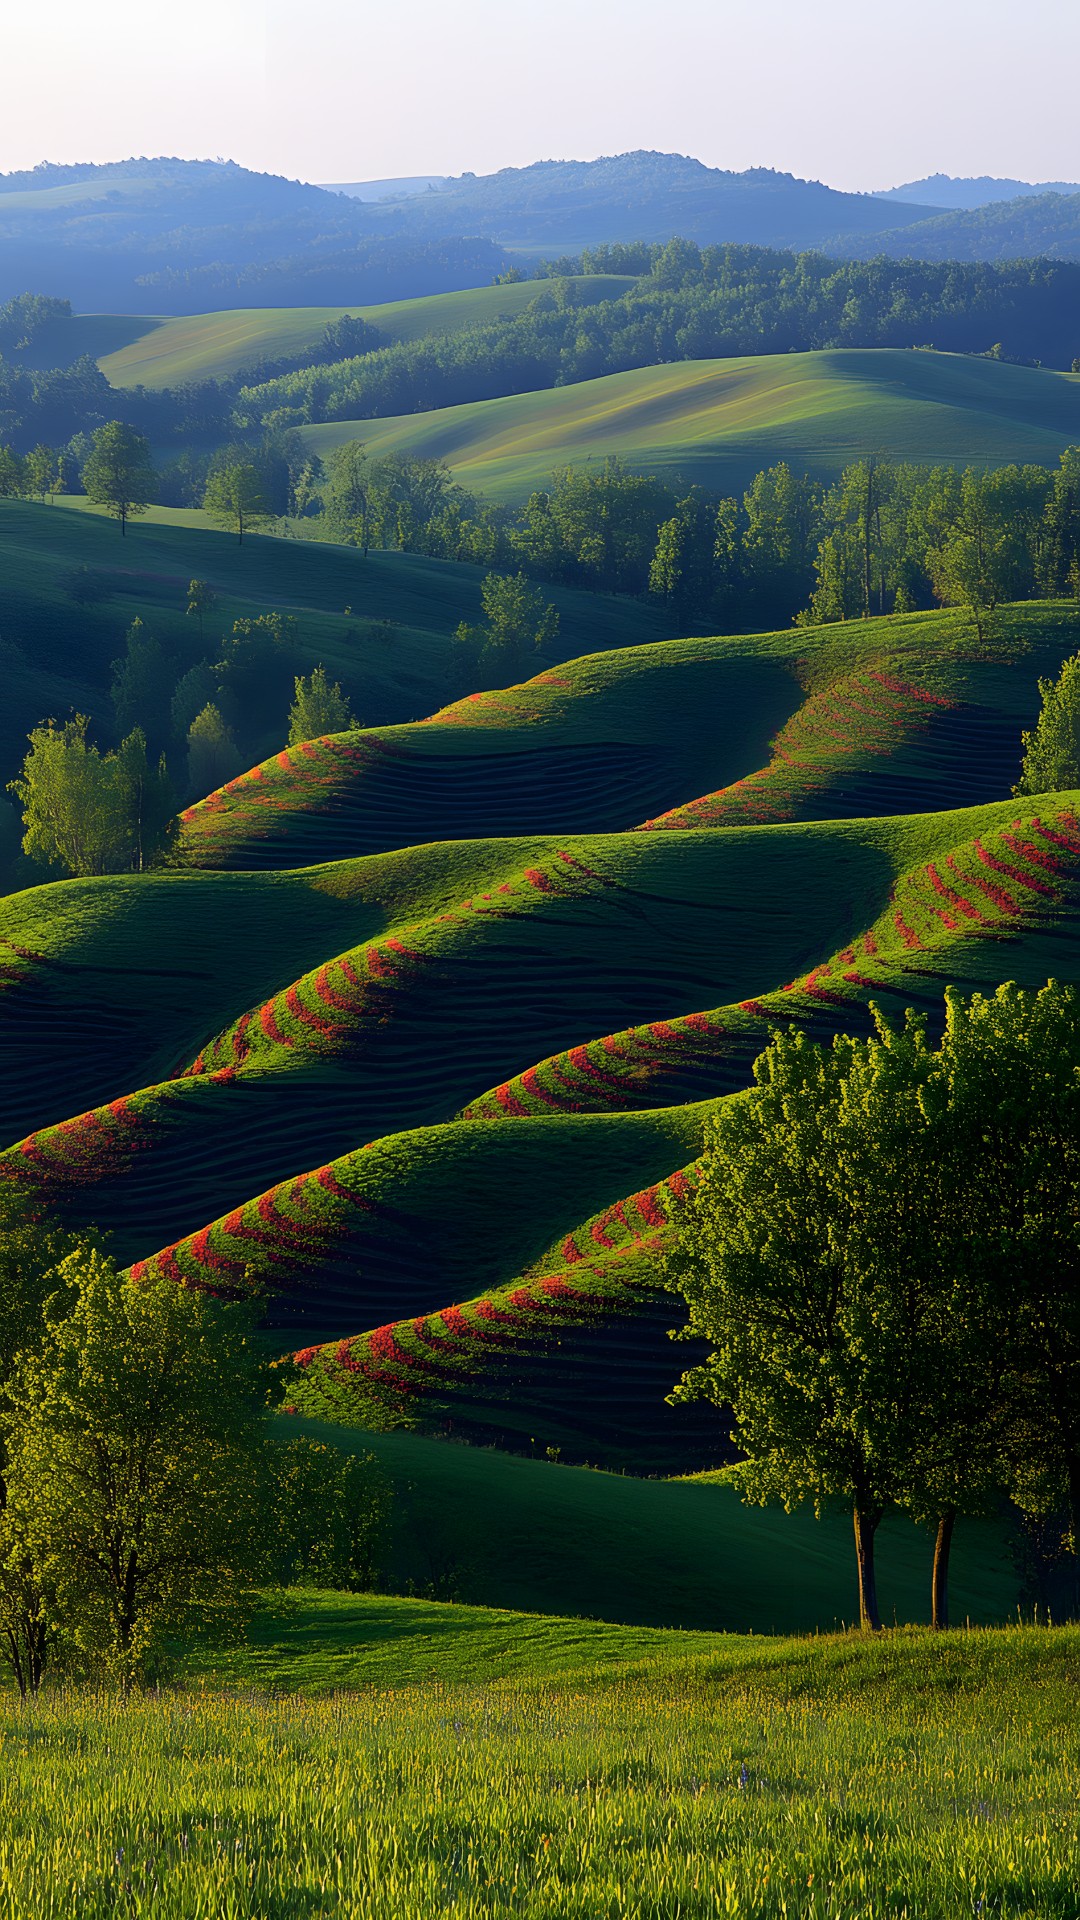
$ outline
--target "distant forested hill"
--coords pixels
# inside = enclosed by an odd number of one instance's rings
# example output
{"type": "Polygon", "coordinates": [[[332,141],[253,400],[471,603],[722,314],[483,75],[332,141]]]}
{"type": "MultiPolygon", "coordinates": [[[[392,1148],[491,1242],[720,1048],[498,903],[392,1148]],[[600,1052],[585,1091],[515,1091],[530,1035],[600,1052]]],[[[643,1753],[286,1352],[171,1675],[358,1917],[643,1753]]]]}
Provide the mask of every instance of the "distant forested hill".
{"type": "Polygon", "coordinates": [[[1034,197],[1052,193],[1068,195],[1080,193],[1080,183],[1051,182],[1035,183],[991,176],[959,177],[938,173],[923,179],[876,192],[876,199],[910,202],[952,210],[971,209],[997,202],[1008,202],[1024,197],[1034,197]]]}
{"type": "Polygon", "coordinates": [[[139,159],[105,166],[51,167],[0,177],[0,302],[29,288],[71,300],[75,307],[184,312],[226,305],[371,303],[484,284],[507,262],[502,250],[488,239],[464,240],[449,236],[401,236],[374,224],[369,209],[357,199],[227,163],[139,159]]]}
{"type": "Polygon", "coordinates": [[[833,249],[861,259],[882,255],[931,261],[976,261],[987,262],[1035,258],[1065,260],[1080,260],[1080,192],[1043,191],[1034,195],[1026,191],[1013,200],[954,210],[906,226],[855,236],[837,231],[830,244],[833,249]]]}
{"type": "Polygon", "coordinates": [[[545,161],[484,176],[462,175],[436,190],[367,208],[389,230],[429,235],[478,234],[515,246],[544,249],[623,240],[663,241],[677,234],[703,243],[737,242],[784,247],[812,246],[837,233],[859,234],[918,220],[932,210],[927,206],[890,204],[866,195],[849,194],[765,168],[738,173],[712,168],[688,156],[639,151],[590,161],[545,161]]]}

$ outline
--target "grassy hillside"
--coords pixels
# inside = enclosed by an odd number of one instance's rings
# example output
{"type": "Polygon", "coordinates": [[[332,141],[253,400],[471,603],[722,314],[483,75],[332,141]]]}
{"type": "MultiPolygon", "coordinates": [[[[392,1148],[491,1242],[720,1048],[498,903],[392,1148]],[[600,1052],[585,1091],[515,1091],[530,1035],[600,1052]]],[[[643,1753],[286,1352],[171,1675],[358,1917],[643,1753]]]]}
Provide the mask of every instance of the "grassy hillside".
{"type": "MultiPolygon", "coordinates": [[[[47,364],[66,364],[83,353],[92,352],[112,385],[123,388],[140,384],[157,389],[193,380],[228,377],[266,360],[302,355],[319,338],[328,323],[348,314],[366,319],[391,341],[407,341],[515,316],[542,292],[535,282],[524,281],[513,285],[489,286],[373,305],[252,308],[169,317],[73,316],[69,322],[56,322],[40,351],[63,356],[47,364]]],[[[574,282],[575,300],[583,306],[622,295],[634,283],[628,276],[590,276],[574,282]]]]}
{"type": "Polygon", "coordinates": [[[756,472],[782,458],[807,471],[830,477],[865,452],[886,450],[900,460],[991,466],[1015,460],[1055,464],[1061,451],[1080,436],[1080,381],[1075,376],[964,356],[896,349],[846,350],[684,362],[620,373],[562,388],[359,424],[342,422],[301,429],[307,444],[324,456],[334,447],[361,438],[373,455],[394,451],[447,460],[463,484],[497,499],[520,500],[546,481],[555,467],[618,454],[636,469],[725,491],[746,487],[756,472]]]}
{"type": "MultiPolygon", "coordinates": [[[[446,1569],[459,1600],[478,1607],[514,1608],[539,1616],[556,1612],[579,1617],[566,1642],[575,1664],[584,1651],[589,1622],[618,1622],[625,1626],[740,1633],[815,1631],[851,1623],[853,1599],[849,1515],[837,1510],[817,1521],[809,1508],[793,1513],[745,1506],[733,1490],[709,1474],[692,1480],[645,1480],[458,1445],[405,1432],[359,1435],[283,1417],[283,1434],[302,1431],[338,1446],[375,1453],[395,1483],[398,1513],[386,1567],[392,1586],[430,1582],[432,1565],[446,1569]],[[496,1532],[484,1520],[496,1510],[504,1522],[496,1532]]],[[[1007,1539],[997,1522],[960,1522],[954,1574],[954,1617],[985,1623],[1014,1616],[1019,1590],[1007,1539]]],[[[882,1602],[886,1613],[911,1622],[927,1618],[929,1535],[892,1515],[880,1535],[882,1602]]],[[[382,1633],[393,1633],[391,1610],[385,1611],[382,1633]]],[[[373,1624],[376,1650],[381,1637],[377,1612],[373,1624]]],[[[647,1651],[661,1655],[665,1647],[656,1640],[647,1651]]],[[[511,1622],[502,1623],[508,1652],[511,1622]]],[[[423,1622],[437,1634],[439,1620],[423,1622]]],[[[287,1642],[288,1623],[277,1628],[287,1642]]]]}
{"type": "Polygon", "coordinates": [[[1077,643],[1078,615],[1065,603],[1032,603],[1003,612],[994,644],[979,649],[958,614],[923,614],[778,634],[666,642],[567,662],[514,689],[468,697],[420,725],[337,736],[273,758],[184,813],[181,841],[184,858],[202,867],[293,865],[450,836],[637,828],[676,829],[931,809],[992,799],[1008,792],[1019,772],[1020,733],[1037,711],[1037,676],[1054,671],[1077,643]]]}
{"type": "MultiPolygon", "coordinates": [[[[297,616],[296,656],[283,661],[282,729],[261,746],[264,752],[283,742],[291,676],[321,662],[345,687],[361,720],[378,724],[429,713],[449,696],[449,644],[459,621],[479,619],[482,570],[394,553],[372,553],[365,559],[356,550],[256,535],[242,544],[208,527],[203,516],[156,508],[121,538],[114,522],[75,500],[47,506],[3,498],[0,502],[0,656],[4,663],[5,698],[0,718],[0,773],[5,781],[17,769],[27,730],[46,716],[74,708],[89,713],[101,729],[112,725],[108,693],[112,662],[123,653],[125,630],[137,615],[156,633],[180,673],[202,657],[216,658],[219,638],[236,617],[277,609],[297,616]],[[188,582],[196,575],[217,588],[222,601],[201,639],[196,621],[185,617],[188,582]],[[99,605],[79,607],[68,586],[84,566],[108,591],[99,605]]],[[[654,610],[603,596],[551,589],[562,622],[556,653],[564,657],[610,644],[619,647],[661,637],[668,630],[654,610]]]]}

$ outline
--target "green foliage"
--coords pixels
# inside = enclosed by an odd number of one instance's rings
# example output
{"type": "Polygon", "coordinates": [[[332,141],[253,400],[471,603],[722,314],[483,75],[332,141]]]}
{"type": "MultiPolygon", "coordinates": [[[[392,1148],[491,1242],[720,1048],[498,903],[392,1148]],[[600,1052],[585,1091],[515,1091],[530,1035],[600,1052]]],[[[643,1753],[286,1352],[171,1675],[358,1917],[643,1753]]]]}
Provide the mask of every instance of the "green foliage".
{"type": "Polygon", "coordinates": [[[187,731],[187,782],[189,795],[198,796],[215,790],[240,771],[242,764],[231,730],[224,721],[219,708],[214,703],[207,703],[193,719],[187,731]]]}
{"type": "Polygon", "coordinates": [[[160,743],[167,737],[169,704],[174,680],[174,671],[156,637],[137,616],[127,631],[125,656],[112,663],[112,699],[117,731],[122,737],[136,727],[141,729],[145,736],[160,743]]]}
{"type": "Polygon", "coordinates": [[[459,679],[465,687],[476,685],[503,686],[531,676],[539,664],[538,656],[557,639],[560,618],[554,606],[545,602],[539,589],[531,585],[523,572],[512,576],[488,573],[480,591],[485,622],[481,625],[460,624],[454,642],[459,679]]]}
{"type": "Polygon", "coordinates": [[[1013,792],[1020,796],[1080,788],[1080,653],[1064,661],[1057,679],[1039,678],[1041,709],[1035,729],[1021,733],[1024,756],[1022,774],[1013,792]]]}
{"type": "Polygon", "coordinates": [[[218,696],[218,677],[204,659],[186,670],[177,681],[170,698],[169,709],[172,738],[186,745],[189,730],[193,722],[206,706],[214,704],[218,696]]]}
{"type": "Polygon", "coordinates": [[[308,676],[296,676],[294,683],[294,699],[289,715],[288,745],[292,746],[311,739],[342,732],[356,726],[349,704],[338,683],[331,685],[324,668],[320,665],[308,676]]]}
{"type": "Polygon", "coordinates": [[[203,499],[203,508],[215,525],[236,534],[239,545],[243,543],[244,534],[265,526],[275,517],[270,501],[266,474],[262,462],[249,458],[228,456],[209,473],[203,499]]]}
{"type": "Polygon", "coordinates": [[[223,1623],[236,1614],[264,1552],[259,1521],[259,1467],[264,1444],[265,1378],[251,1339],[252,1311],[166,1282],[135,1284],[93,1250],[69,1255],[59,1272],[75,1299],[47,1307],[43,1337],[15,1366],[0,1421],[8,1458],[5,1528],[35,1572],[51,1623],[88,1662],[99,1664],[127,1685],[143,1672],[165,1633],[201,1620],[223,1623]]]}
{"type": "Polygon", "coordinates": [[[879,1625],[873,1574],[873,1535],[888,1504],[901,1504],[921,1518],[948,1516],[986,1499],[1004,1473],[1018,1501],[1032,1511],[1068,1502],[1072,1536],[1080,1525],[1080,1316],[1071,1277],[1080,1239],[1075,1141],[1080,1137],[1080,1002],[1075,989],[1049,985],[1035,996],[1011,986],[967,1003],[947,990],[945,1036],[935,1052],[914,1015],[896,1032],[878,1015],[875,1039],[840,1038],[823,1050],[801,1034],[777,1035],[755,1065],[753,1092],[719,1109],[668,1274],[690,1309],[689,1330],[711,1343],[710,1359],[687,1374],[678,1392],[732,1406],[743,1461],[730,1473],[750,1499],[821,1503],[842,1496],[854,1502],[862,1623],[879,1625]]]}
{"type": "Polygon", "coordinates": [[[194,578],[189,582],[186,610],[187,616],[196,618],[198,622],[200,644],[204,638],[204,619],[216,610],[220,603],[220,594],[209,582],[194,578]]]}
{"type": "Polygon", "coordinates": [[[147,766],[145,737],[137,727],[116,751],[103,754],[88,739],[88,717],[78,715],[59,727],[52,720],[33,730],[21,777],[9,784],[23,808],[23,848],[28,857],[48,865],[61,865],[72,875],[98,875],[132,865],[139,871],[152,863],[166,845],[173,802],[163,759],[154,772],[147,766]]]}
{"type": "Polygon", "coordinates": [[[148,439],[122,422],[110,421],[96,430],[91,437],[91,448],[82,472],[84,490],[91,501],[103,507],[119,524],[125,535],[128,519],[145,511],[154,494],[155,478],[148,439]]]}
{"type": "Polygon", "coordinates": [[[272,1525],[277,1577],[285,1584],[350,1591],[369,1591],[378,1585],[390,1537],[393,1502],[392,1483],[374,1453],[347,1453],[302,1435],[282,1445],[272,1465],[272,1525]]]}

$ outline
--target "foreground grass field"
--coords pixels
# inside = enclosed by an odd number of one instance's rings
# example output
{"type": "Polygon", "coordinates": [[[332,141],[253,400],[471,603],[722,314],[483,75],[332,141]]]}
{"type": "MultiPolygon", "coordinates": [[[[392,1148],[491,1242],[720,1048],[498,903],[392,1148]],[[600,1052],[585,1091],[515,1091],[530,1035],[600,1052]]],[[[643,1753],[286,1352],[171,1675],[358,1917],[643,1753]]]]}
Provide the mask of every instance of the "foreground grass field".
{"type": "Polygon", "coordinates": [[[1066,1920],[1080,1912],[1080,1741],[1074,1711],[1080,1636],[1071,1631],[906,1637],[869,1646],[852,1639],[785,1642],[594,1640],[591,1671],[568,1623],[530,1622],[531,1672],[510,1680],[479,1629],[472,1678],[463,1684],[456,1645],[449,1675],[360,1694],[302,1701],[201,1693],[129,1701],[63,1696],[0,1716],[0,1911],[7,1920],[101,1920],[122,1912],[165,1920],[296,1920],[331,1914],[349,1920],[497,1920],[712,1920],[956,1920],[960,1915],[1066,1920]],[[562,1666],[543,1628],[558,1624],[562,1666]]]}
{"type": "Polygon", "coordinates": [[[569,386],[393,418],[312,426],[301,430],[306,443],[323,457],[346,441],[361,439],[372,454],[398,452],[446,460],[464,485],[495,498],[518,501],[547,483],[553,468],[619,454],[634,469],[726,491],[747,487],[756,472],[780,459],[827,478],[864,453],[886,450],[897,460],[993,466],[1012,461],[1056,464],[1059,453],[1080,436],[1080,381],[1074,376],[964,356],[903,349],[849,349],[677,363],[619,373],[569,386]]]}

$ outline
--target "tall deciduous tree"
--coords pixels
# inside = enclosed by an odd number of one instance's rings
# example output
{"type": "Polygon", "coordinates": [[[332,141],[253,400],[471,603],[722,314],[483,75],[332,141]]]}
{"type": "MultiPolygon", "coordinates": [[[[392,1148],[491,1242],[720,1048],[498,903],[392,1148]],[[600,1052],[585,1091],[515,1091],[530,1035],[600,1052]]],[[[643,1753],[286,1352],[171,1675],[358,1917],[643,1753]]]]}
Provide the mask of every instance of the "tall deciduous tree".
{"type": "Polygon", "coordinates": [[[294,698],[289,717],[288,742],[290,746],[328,734],[343,732],[357,724],[339,683],[330,684],[325,668],[320,665],[308,676],[296,676],[294,682],[294,698]]]}
{"type": "Polygon", "coordinates": [[[129,518],[144,513],[153,496],[156,480],[147,439],[122,422],[113,420],[98,428],[92,436],[91,447],[83,468],[83,485],[89,500],[103,506],[117,521],[124,536],[129,518]]]}
{"type": "Polygon", "coordinates": [[[137,727],[159,746],[167,739],[169,731],[169,709],[174,673],[155,635],[136,617],[127,631],[125,655],[112,663],[112,695],[117,731],[122,736],[137,727]]]}
{"type": "Polygon", "coordinates": [[[132,866],[139,870],[158,859],[168,842],[174,801],[163,758],[153,771],[147,764],[145,735],[136,727],[115,752],[103,754],[88,738],[88,716],[78,715],[60,727],[51,721],[33,730],[21,777],[9,785],[23,807],[23,852],[45,865],[59,865],[75,876],[94,876],[132,866]]]}
{"type": "Polygon", "coordinates": [[[204,622],[206,617],[215,611],[220,602],[220,594],[211,584],[203,580],[193,578],[189,584],[186,611],[187,616],[197,618],[201,644],[204,638],[204,622]]]}
{"type": "Polygon", "coordinates": [[[208,703],[192,721],[187,736],[188,792],[193,797],[200,797],[217,789],[241,770],[242,760],[230,729],[226,724],[216,704],[208,703]]]}
{"type": "Polygon", "coordinates": [[[217,525],[236,534],[238,544],[242,544],[245,533],[257,530],[275,517],[269,501],[265,472],[258,461],[232,457],[212,470],[207,480],[203,503],[205,512],[217,525]]]}
{"type": "Polygon", "coordinates": [[[69,1256],[60,1273],[74,1290],[74,1301],[47,1309],[42,1342],[17,1362],[1,1425],[8,1456],[8,1513],[60,1624],[87,1655],[103,1662],[126,1685],[136,1679],[163,1634],[200,1618],[222,1619],[235,1609],[261,1563],[259,1460],[265,1441],[266,1376],[252,1336],[253,1318],[248,1308],[160,1279],[136,1283],[96,1251],[69,1256]]]}
{"type": "Polygon", "coordinates": [[[1080,788],[1080,653],[1063,662],[1057,681],[1040,677],[1041,710],[1035,728],[1022,734],[1024,758],[1021,777],[1013,791],[1019,796],[1080,788]]]}

